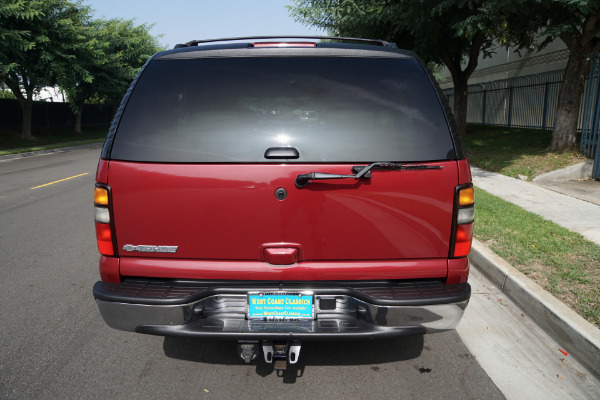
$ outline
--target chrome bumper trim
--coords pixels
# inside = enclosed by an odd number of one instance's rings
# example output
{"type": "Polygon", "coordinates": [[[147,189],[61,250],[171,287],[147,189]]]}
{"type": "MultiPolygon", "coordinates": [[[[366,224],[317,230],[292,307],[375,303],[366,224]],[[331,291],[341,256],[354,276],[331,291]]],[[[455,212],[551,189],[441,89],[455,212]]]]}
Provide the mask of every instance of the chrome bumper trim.
{"type": "Polygon", "coordinates": [[[227,337],[232,338],[236,336],[265,338],[274,335],[301,336],[305,340],[322,336],[337,335],[349,338],[354,336],[385,335],[389,336],[423,332],[430,333],[454,329],[459,322],[468,303],[468,299],[452,303],[415,306],[386,306],[370,304],[350,296],[338,295],[315,295],[315,321],[279,322],[247,321],[246,316],[247,300],[245,295],[228,294],[210,296],[191,303],[179,305],[154,305],[114,302],[96,299],[102,317],[109,326],[119,330],[158,334],[162,335],[227,337]],[[326,310],[320,308],[320,299],[335,299],[335,308],[326,310]]]}

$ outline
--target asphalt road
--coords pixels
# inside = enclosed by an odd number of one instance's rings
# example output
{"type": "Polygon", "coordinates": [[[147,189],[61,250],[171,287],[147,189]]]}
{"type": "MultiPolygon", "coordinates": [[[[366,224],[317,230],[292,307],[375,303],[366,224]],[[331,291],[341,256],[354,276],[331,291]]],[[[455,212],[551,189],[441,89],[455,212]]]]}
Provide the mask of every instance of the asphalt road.
{"type": "Polygon", "coordinates": [[[247,365],[235,354],[235,343],[157,337],[111,330],[102,321],[92,296],[92,286],[99,278],[97,268],[98,257],[93,224],[92,192],[100,147],[96,147],[0,162],[0,398],[29,399],[62,399],[113,398],[119,399],[208,398],[256,399],[385,398],[503,399],[504,395],[480,365],[476,356],[469,351],[457,331],[376,342],[304,343],[298,365],[280,377],[264,361],[247,365]]]}

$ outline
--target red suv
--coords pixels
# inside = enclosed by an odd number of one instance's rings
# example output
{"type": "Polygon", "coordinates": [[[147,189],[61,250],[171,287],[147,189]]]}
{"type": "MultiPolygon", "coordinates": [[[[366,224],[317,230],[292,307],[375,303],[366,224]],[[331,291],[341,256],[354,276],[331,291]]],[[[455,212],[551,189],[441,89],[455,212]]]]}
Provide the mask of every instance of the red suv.
{"type": "Polygon", "coordinates": [[[387,42],[366,40],[298,41],[275,37],[191,42],[154,55],[141,70],[123,100],[105,142],[97,172],[94,203],[101,280],[94,285],[94,296],[106,324],[117,329],[157,335],[239,340],[239,354],[248,362],[263,348],[266,362],[297,362],[301,340],[325,340],[381,338],[454,329],[470,298],[468,254],[472,240],[474,205],[470,168],[447,106],[427,68],[416,55],[387,42]]]}

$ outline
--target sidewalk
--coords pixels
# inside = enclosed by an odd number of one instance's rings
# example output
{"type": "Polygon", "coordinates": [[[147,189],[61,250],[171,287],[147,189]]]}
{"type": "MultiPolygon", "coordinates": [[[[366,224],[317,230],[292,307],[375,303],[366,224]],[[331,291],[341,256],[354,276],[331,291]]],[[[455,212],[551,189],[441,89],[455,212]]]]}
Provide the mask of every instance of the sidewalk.
{"type": "MultiPolygon", "coordinates": [[[[581,234],[587,239],[600,245],[600,205],[585,201],[538,186],[530,182],[523,181],[472,167],[472,173],[474,185],[494,195],[521,207],[570,230],[581,234]]],[[[592,181],[580,184],[580,186],[588,196],[600,195],[600,182],[592,181]]]]}
{"type": "MultiPolygon", "coordinates": [[[[600,331],[509,264],[478,241],[474,239],[470,259],[473,267],[482,272],[504,293],[508,296],[520,307],[543,329],[548,333],[592,373],[600,379],[600,331]]],[[[537,184],[471,167],[474,185],[496,196],[508,201],[572,231],[580,233],[587,239],[600,245],[600,200],[600,182],[556,179],[549,177],[537,184]],[[592,202],[579,199],[574,196],[594,200],[592,202]]]]}

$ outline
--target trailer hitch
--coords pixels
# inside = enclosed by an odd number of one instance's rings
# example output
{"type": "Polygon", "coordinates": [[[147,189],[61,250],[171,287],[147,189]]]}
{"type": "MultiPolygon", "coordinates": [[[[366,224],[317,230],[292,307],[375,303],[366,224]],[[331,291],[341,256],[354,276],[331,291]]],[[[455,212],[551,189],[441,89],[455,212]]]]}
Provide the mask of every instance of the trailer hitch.
{"type": "Polygon", "coordinates": [[[288,364],[296,364],[299,358],[301,347],[301,342],[299,341],[285,342],[261,341],[264,357],[266,363],[273,363],[275,371],[285,371],[288,364]]]}

